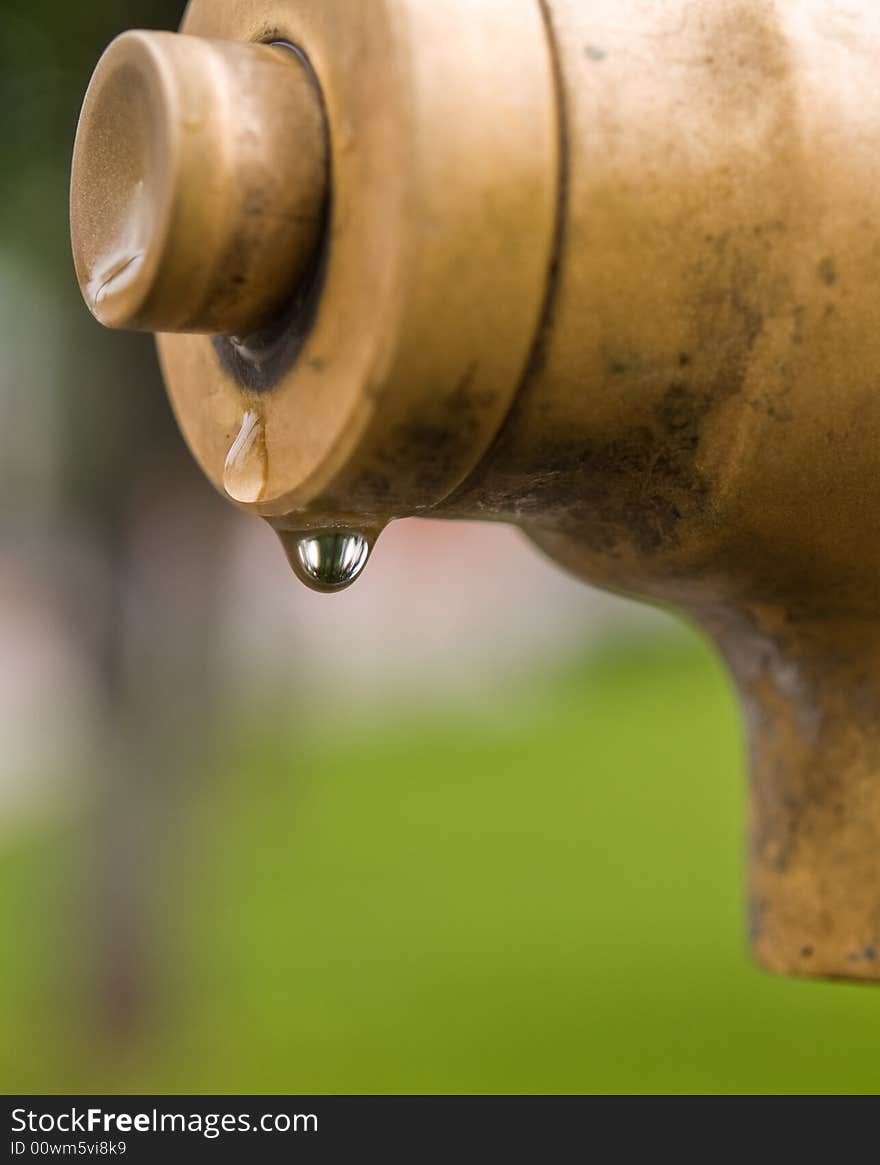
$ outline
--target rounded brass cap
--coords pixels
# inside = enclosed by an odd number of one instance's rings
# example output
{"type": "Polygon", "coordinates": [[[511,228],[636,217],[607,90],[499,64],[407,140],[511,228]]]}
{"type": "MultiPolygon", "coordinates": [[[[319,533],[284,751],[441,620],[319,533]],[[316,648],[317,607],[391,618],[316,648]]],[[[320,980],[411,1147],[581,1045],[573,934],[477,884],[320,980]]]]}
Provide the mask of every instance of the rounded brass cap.
{"type": "Polygon", "coordinates": [[[160,332],[243,335],[264,326],[280,311],[306,273],[320,241],[327,186],[327,146],[321,102],[309,72],[296,53],[283,46],[244,44],[171,33],[132,31],[113,41],[98,64],[87,93],[76,138],[71,184],[71,233],[76,272],[85,301],[96,318],[108,327],[160,332]]]}

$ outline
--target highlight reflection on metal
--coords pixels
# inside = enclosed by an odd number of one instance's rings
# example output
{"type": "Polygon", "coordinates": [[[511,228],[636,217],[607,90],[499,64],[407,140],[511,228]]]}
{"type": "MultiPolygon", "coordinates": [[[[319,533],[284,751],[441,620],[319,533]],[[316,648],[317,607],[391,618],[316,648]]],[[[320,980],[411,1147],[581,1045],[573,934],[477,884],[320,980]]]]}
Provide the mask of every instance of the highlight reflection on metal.
{"type": "Polygon", "coordinates": [[[330,531],[303,536],[286,546],[294,570],[300,580],[311,589],[323,593],[337,592],[348,588],[360,577],[368,562],[372,549],[371,541],[363,534],[341,531],[330,531]]]}

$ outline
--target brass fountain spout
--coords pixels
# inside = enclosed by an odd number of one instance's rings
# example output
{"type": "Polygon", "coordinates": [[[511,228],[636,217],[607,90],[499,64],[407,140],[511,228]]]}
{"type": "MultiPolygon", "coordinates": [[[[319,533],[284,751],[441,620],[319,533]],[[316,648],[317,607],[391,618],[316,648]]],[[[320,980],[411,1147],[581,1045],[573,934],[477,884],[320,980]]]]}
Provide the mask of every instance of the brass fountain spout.
{"type": "Polygon", "coordinates": [[[431,0],[191,0],[181,34],[130,32],[109,46],[85,99],[72,172],[72,233],[77,272],[88,306],[103,324],[156,331],[171,402],[193,453],[218,491],[276,528],[300,577],[324,591],[351,583],[387,522],[413,514],[512,522],[585,580],[684,609],[718,642],[742,693],[751,741],[750,897],[754,954],[765,967],[785,973],[880,980],[880,447],[880,5],[854,0],[431,0]]]}

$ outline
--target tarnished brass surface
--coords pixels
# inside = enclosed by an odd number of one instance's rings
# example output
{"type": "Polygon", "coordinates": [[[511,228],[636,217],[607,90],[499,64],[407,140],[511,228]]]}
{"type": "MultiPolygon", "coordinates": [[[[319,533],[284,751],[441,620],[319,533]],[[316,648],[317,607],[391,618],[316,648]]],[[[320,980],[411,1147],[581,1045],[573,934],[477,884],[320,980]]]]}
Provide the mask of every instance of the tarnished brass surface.
{"type": "Polygon", "coordinates": [[[514,522],[562,563],[599,585],[676,605],[698,620],[720,645],[742,692],[752,745],[750,897],[754,951],[766,968],[786,973],[880,979],[880,543],[877,535],[880,335],[880,7],[860,0],[546,0],[193,0],[184,26],[189,33],[245,41],[289,39],[311,62],[325,105],[330,144],[330,205],[320,267],[276,325],[241,343],[195,336],[162,337],[160,347],[170,393],[185,435],[209,477],[222,489],[225,458],[249,412],[263,424],[265,483],[237,503],[283,529],[369,527],[413,513],[514,522]]]}

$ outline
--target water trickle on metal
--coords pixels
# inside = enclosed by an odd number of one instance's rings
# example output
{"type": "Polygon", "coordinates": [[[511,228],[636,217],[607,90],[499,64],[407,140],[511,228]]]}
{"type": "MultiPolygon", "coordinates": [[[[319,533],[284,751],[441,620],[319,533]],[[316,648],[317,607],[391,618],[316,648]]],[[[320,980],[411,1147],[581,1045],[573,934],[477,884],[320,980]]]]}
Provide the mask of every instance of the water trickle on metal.
{"type": "Polygon", "coordinates": [[[241,503],[252,504],[260,501],[266,488],[268,463],[264,426],[258,411],[249,411],[244,414],[240,430],[227,455],[223,480],[225,491],[230,498],[241,503]]]}

